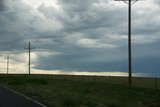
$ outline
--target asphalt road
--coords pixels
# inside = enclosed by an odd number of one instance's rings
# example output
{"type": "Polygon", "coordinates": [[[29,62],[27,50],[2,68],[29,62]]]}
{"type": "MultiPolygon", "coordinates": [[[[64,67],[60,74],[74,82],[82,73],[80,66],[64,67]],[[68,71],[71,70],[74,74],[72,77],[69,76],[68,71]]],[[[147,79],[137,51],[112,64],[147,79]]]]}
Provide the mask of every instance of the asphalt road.
{"type": "Polygon", "coordinates": [[[1,86],[0,87],[0,107],[44,107],[44,106],[33,101],[29,99],[28,99],[21,95],[16,93],[13,91],[8,89],[1,86]]]}

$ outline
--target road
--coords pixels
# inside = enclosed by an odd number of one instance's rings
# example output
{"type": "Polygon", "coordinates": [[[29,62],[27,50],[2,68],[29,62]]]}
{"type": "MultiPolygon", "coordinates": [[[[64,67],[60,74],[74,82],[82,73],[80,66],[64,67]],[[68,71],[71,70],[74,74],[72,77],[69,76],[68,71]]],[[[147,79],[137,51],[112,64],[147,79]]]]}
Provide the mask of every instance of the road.
{"type": "Polygon", "coordinates": [[[15,92],[2,86],[0,86],[0,107],[47,107],[43,105],[30,99],[25,97],[25,96],[18,94],[15,92]]]}

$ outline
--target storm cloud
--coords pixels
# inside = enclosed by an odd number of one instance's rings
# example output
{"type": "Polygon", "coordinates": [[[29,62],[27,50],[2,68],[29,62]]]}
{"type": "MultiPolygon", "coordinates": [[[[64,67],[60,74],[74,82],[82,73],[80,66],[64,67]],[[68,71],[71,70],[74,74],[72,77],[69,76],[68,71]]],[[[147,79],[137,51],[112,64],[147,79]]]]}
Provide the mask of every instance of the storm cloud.
{"type": "MultiPolygon", "coordinates": [[[[34,51],[37,55],[36,60],[32,62],[34,66],[33,67],[34,69],[43,70],[49,70],[80,71],[97,72],[106,71],[114,71],[127,72],[127,37],[128,23],[127,6],[125,3],[106,0],[86,0],[84,3],[80,0],[53,0],[53,3],[49,0],[37,2],[36,0],[6,0],[4,5],[2,0],[0,2],[0,48],[1,52],[6,51],[22,51],[24,52],[23,48],[27,45],[28,41],[31,41],[32,45],[36,47],[34,51]],[[2,11],[4,6],[5,5],[6,10],[2,11]]],[[[142,73],[146,73],[156,75],[158,69],[160,69],[159,66],[160,58],[158,49],[160,40],[160,18],[160,14],[159,0],[154,0],[150,1],[142,1],[135,3],[132,7],[132,34],[134,69],[133,67],[134,72],[142,73]]]]}
{"type": "Polygon", "coordinates": [[[4,5],[4,1],[2,0],[0,0],[0,11],[3,11],[5,7],[4,5]]]}

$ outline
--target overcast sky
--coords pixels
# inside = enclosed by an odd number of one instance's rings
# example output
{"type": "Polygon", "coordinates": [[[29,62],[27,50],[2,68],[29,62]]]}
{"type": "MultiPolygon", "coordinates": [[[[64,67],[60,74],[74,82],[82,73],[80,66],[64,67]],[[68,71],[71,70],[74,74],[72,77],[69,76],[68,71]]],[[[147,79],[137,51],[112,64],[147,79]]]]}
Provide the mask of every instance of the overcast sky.
{"type": "MultiPolygon", "coordinates": [[[[12,62],[14,65],[21,64],[21,68],[25,68],[24,66],[28,60],[26,54],[27,50],[23,49],[28,46],[28,41],[31,41],[32,46],[37,48],[33,50],[32,57],[32,69],[37,70],[50,71],[54,72],[56,70],[69,72],[73,71],[82,72],[128,72],[127,63],[127,45],[128,15],[127,13],[128,5],[123,2],[120,2],[112,0],[4,0],[0,0],[0,43],[1,59],[2,61],[0,67],[4,68],[4,53],[8,52],[12,53],[12,62]]],[[[132,5],[132,28],[133,72],[151,76],[160,76],[160,5],[160,0],[146,0],[144,1],[139,1],[132,5]]]]}

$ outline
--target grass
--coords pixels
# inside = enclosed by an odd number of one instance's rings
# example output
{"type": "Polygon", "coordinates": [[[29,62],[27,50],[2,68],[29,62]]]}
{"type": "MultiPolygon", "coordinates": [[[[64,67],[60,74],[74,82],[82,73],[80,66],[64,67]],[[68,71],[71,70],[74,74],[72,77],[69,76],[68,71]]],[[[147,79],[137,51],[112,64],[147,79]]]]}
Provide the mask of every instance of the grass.
{"type": "Polygon", "coordinates": [[[155,88],[154,83],[155,85],[154,78],[133,78],[133,87],[128,86],[127,83],[127,78],[123,77],[97,77],[93,78],[92,76],[76,76],[56,75],[52,76],[46,75],[33,75],[29,76],[25,75],[0,75],[0,84],[4,85],[13,89],[34,99],[40,102],[41,102],[49,107],[160,107],[160,98],[159,79],[158,81],[157,88],[155,88]]]}

